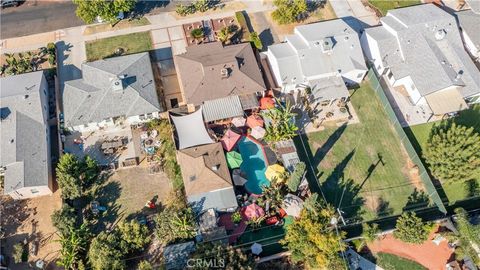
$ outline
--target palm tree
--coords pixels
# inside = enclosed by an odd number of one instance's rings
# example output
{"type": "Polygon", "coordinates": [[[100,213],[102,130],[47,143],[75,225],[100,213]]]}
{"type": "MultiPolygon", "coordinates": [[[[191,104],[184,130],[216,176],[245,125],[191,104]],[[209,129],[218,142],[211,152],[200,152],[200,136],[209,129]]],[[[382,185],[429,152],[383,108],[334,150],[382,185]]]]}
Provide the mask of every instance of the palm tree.
{"type": "Polygon", "coordinates": [[[62,247],[60,251],[60,259],[58,262],[58,264],[66,269],[77,269],[77,264],[81,258],[80,253],[85,251],[87,245],[88,233],[88,229],[85,224],[82,224],[79,229],[71,228],[68,234],[59,234],[60,238],[57,242],[60,242],[62,247]]]}
{"type": "Polygon", "coordinates": [[[292,107],[288,101],[284,107],[277,99],[277,103],[279,106],[262,113],[262,116],[270,119],[270,124],[266,127],[266,131],[265,141],[276,142],[293,138],[297,133],[298,128],[295,124],[295,119],[296,113],[292,113],[292,107]]]}
{"type": "Polygon", "coordinates": [[[374,223],[373,222],[370,226],[367,222],[362,225],[362,231],[361,238],[354,240],[355,245],[358,252],[359,252],[366,246],[376,240],[377,236],[377,235],[380,231],[378,227],[378,224],[374,223]]]}

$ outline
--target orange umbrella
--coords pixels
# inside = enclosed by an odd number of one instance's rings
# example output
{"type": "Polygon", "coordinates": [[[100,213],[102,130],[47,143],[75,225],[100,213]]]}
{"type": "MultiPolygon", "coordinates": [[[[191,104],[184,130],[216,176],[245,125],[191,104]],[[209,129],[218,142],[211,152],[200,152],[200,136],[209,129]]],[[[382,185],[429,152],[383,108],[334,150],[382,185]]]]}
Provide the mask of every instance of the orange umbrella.
{"type": "Polygon", "coordinates": [[[260,100],[260,107],[262,110],[265,109],[270,109],[274,107],[275,106],[275,102],[273,98],[269,97],[262,97],[260,100]]]}
{"type": "Polygon", "coordinates": [[[247,119],[246,123],[248,127],[253,128],[257,126],[262,127],[263,127],[264,122],[262,118],[258,115],[250,115],[247,119]]]}

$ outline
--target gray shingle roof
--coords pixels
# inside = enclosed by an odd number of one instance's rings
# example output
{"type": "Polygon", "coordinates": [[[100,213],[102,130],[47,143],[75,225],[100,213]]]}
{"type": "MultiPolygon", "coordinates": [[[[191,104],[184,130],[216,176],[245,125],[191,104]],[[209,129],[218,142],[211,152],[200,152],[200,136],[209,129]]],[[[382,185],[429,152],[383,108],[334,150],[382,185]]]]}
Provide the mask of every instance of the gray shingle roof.
{"type": "Polygon", "coordinates": [[[411,77],[419,92],[424,96],[444,88],[452,86],[461,86],[460,91],[465,98],[480,92],[480,74],[464,49],[458,26],[453,16],[432,4],[426,4],[397,9],[389,11],[386,18],[382,18],[383,25],[365,30],[367,34],[377,41],[382,59],[384,65],[392,70],[393,75],[397,80],[407,76],[411,77]],[[463,72],[460,79],[456,78],[459,71],[463,72]],[[396,29],[396,37],[392,32],[391,28],[396,29]],[[438,38],[443,32],[444,38],[438,38]]]}
{"type": "Polygon", "coordinates": [[[105,119],[120,116],[135,116],[164,110],[160,104],[158,98],[150,60],[148,53],[136,54],[112,58],[82,64],[82,79],[67,81],[63,92],[64,112],[65,122],[67,126],[75,126],[95,122],[99,122],[105,119]],[[113,86],[113,82],[119,80],[123,86],[116,90],[113,86]]]}
{"type": "Polygon", "coordinates": [[[343,73],[358,69],[363,70],[367,69],[365,64],[363,55],[357,33],[344,20],[339,19],[299,26],[295,28],[294,35],[290,35],[285,38],[286,42],[269,46],[269,52],[276,60],[282,81],[288,84],[294,84],[307,83],[308,79],[312,79],[312,77],[327,76],[335,75],[339,70],[343,73]],[[333,47],[331,51],[325,53],[322,48],[325,40],[329,38],[333,41],[333,47]]]}
{"type": "Polygon", "coordinates": [[[0,123],[1,146],[0,151],[0,166],[6,167],[5,176],[5,193],[11,192],[19,188],[25,187],[44,186],[48,185],[49,169],[49,163],[47,139],[47,131],[48,127],[44,119],[48,119],[47,110],[42,105],[41,101],[42,83],[46,88],[46,82],[41,71],[6,77],[0,79],[1,95],[0,105],[5,112],[7,107],[9,112],[6,116],[0,123]]]}
{"type": "Polygon", "coordinates": [[[468,37],[470,38],[477,48],[478,49],[480,49],[480,28],[479,30],[480,22],[480,15],[479,13],[475,13],[471,10],[466,10],[464,11],[460,11],[455,13],[459,22],[460,26],[465,33],[467,33],[468,37]]]}

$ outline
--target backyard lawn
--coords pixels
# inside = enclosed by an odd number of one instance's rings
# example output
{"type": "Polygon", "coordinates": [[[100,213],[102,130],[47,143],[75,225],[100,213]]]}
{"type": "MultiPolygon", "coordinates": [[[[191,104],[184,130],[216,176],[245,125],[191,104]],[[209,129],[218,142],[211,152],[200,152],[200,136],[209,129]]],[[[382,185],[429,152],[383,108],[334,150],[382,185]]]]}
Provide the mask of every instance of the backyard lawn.
{"type": "Polygon", "coordinates": [[[378,253],[377,255],[376,253],[377,260],[376,264],[380,266],[385,269],[394,270],[424,270],[428,269],[419,264],[413,261],[394,255],[386,253],[378,253]]]}
{"type": "MultiPolygon", "coordinates": [[[[360,88],[353,92],[351,99],[354,109],[358,115],[361,123],[337,127],[331,127],[319,132],[311,133],[301,136],[306,146],[309,159],[316,169],[315,173],[318,177],[320,184],[315,183],[314,177],[309,178],[312,190],[318,191],[318,184],[328,201],[345,212],[345,217],[350,221],[360,218],[367,220],[401,213],[403,208],[407,205],[409,195],[413,193],[416,187],[422,189],[423,187],[419,178],[414,175],[410,177],[411,168],[408,167],[407,156],[400,141],[378,99],[368,83],[364,83],[360,88]]],[[[297,137],[297,148],[301,154],[305,155],[303,147],[297,137]]],[[[416,204],[420,207],[428,205],[428,200],[422,204],[416,204]]],[[[410,201],[409,203],[420,203],[410,201]]]]}
{"type": "MultiPolygon", "coordinates": [[[[478,185],[480,187],[480,174],[470,181],[465,183],[460,183],[446,184],[442,186],[450,202],[450,203],[470,197],[479,195],[478,185]]],[[[433,122],[425,124],[412,126],[404,129],[405,131],[420,157],[422,156],[422,151],[425,147],[431,130],[434,125],[440,122],[433,122]]],[[[458,116],[452,119],[455,123],[469,127],[473,127],[478,132],[480,132],[480,104],[476,104],[476,105],[467,110],[461,111],[458,116]]],[[[429,165],[425,163],[427,169],[429,165]]]]}
{"type": "Polygon", "coordinates": [[[368,0],[369,3],[375,7],[385,16],[387,13],[387,11],[392,9],[409,6],[418,4],[422,4],[420,0],[368,0]]]}
{"type": "Polygon", "coordinates": [[[86,49],[87,61],[93,61],[109,57],[115,56],[118,49],[122,49],[124,54],[131,54],[148,51],[153,48],[151,39],[150,32],[141,32],[125,35],[117,36],[86,42],[86,49]]]}

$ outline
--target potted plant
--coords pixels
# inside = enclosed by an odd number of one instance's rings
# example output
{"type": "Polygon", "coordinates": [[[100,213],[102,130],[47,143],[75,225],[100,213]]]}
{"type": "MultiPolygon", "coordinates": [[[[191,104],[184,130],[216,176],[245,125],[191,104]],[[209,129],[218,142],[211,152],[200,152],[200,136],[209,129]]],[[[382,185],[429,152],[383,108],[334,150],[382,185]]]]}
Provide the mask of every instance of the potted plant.
{"type": "Polygon", "coordinates": [[[231,217],[232,222],[236,224],[236,225],[240,223],[242,220],[242,219],[241,215],[239,211],[237,211],[233,213],[231,217]]]}

